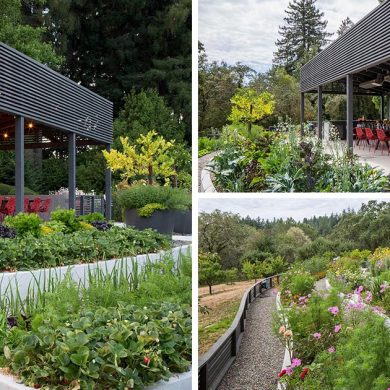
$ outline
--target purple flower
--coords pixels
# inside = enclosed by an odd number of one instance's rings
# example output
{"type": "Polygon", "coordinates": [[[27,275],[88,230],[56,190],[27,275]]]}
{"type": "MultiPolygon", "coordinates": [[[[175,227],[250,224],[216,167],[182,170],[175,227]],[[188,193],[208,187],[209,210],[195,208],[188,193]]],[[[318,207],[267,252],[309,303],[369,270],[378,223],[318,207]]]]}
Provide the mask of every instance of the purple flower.
{"type": "Polygon", "coordinates": [[[372,294],[369,290],[366,295],[365,302],[370,303],[372,302],[372,294]]]}
{"type": "Polygon", "coordinates": [[[318,340],[319,339],[321,338],[321,333],[317,332],[313,334],[313,337],[318,340]]]}
{"type": "Polygon", "coordinates": [[[382,308],[378,306],[374,306],[370,309],[372,309],[372,311],[378,314],[384,314],[385,312],[386,311],[382,308]]]}
{"type": "Polygon", "coordinates": [[[355,294],[360,295],[364,288],[362,287],[364,286],[360,286],[356,289],[355,290],[355,294]]]}
{"type": "Polygon", "coordinates": [[[360,302],[354,303],[355,302],[350,302],[349,304],[348,302],[347,309],[350,310],[355,310],[360,311],[364,310],[365,306],[364,303],[360,302]]]}
{"type": "Polygon", "coordinates": [[[335,316],[339,313],[339,308],[337,306],[333,306],[333,307],[328,308],[328,311],[335,316]]]}
{"type": "Polygon", "coordinates": [[[386,282],[384,283],[380,286],[380,294],[383,294],[386,290],[390,288],[390,285],[386,282]]]}
{"type": "Polygon", "coordinates": [[[301,360],[296,358],[295,357],[292,361],[291,367],[293,368],[297,367],[301,365],[301,360]]]}
{"type": "Polygon", "coordinates": [[[286,367],[286,373],[289,377],[290,376],[293,374],[293,371],[291,367],[289,366],[290,367],[286,367]]]}
{"type": "Polygon", "coordinates": [[[334,353],[335,351],[335,350],[334,346],[330,346],[332,347],[328,348],[328,352],[330,353],[334,353]]]}
{"type": "Polygon", "coordinates": [[[341,325],[337,324],[336,326],[335,324],[334,331],[336,333],[338,333],[341,329],[341,325]]]}

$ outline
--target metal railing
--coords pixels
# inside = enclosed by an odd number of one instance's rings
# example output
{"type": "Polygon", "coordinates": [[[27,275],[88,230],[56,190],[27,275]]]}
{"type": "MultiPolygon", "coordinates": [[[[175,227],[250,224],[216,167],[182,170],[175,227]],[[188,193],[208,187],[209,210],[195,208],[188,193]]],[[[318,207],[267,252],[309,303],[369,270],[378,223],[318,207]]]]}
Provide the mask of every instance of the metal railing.
{"type": "Polygon", "coordinates": [[[247,316],[247,312],[250,305],[263,291],[274,287],[274,279],[279,284],[281,274],[268,277],[256,283],[246,291],[243,297],[238,311],[229,329],[217,341],[210,349],[210,350],[199,359],[198,382],[198,390],[212,390],[216,389],[235,360],[238,354],[243,334],[245,330],[245,321],[247,316]]]}
{"type": "Polygon", "coordinates": [[[105,201],[103,195],[77,195],[76,198],[76,215],[83,215],[95,212],[99,212],[100,213],[105,214],[105,201]]]}

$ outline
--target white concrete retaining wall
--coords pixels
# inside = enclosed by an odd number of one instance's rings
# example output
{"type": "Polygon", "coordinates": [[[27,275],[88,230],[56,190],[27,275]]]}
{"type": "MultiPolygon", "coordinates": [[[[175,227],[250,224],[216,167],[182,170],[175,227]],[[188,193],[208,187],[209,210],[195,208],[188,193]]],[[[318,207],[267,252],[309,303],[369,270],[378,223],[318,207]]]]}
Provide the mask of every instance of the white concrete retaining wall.
{"type": "Polygon", "coordinates": [[[125,269],[130,273],[132,270],[132,263],[134,260],[141,268],[148,260],[156,261],[167,255],[171,254],[174,260],[178,260],[181,254],[187,254],[188,251],[191,251],[191,245],[186,245],[181,247],[177,247],[167,251],[161,251],[157,253],[138,255],[134,257],[128,257],[121,259],[116,259],[86,264],[79,264],[52,268],[48,268],[29,271],[21,271],[10,273],[0,273],[0,296],[3,298],[18,289],[21,299],[25,299],[28,293],[29,289],[37,289],[38,284],[42,290],[50,278],[57,278],[61,281],[69,271],[74,281],[84,283],[88,286],[88,273],[95,270],[99,269],[104,273],[111,273],[115,268],[120,269],[122,265],[128,265],[125,269]]]}

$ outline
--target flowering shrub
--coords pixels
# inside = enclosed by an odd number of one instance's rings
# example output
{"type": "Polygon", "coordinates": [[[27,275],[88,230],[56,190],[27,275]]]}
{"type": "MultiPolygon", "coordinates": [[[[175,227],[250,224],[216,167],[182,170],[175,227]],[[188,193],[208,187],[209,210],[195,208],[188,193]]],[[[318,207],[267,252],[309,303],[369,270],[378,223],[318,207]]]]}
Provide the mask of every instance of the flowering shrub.
{"type": "Polygon", "coordinates": [[[296,303],[300,303],[304,302],[308,295],[313,291],[314,287],[315,279],[307,272],[303,271],[299,269],[290,270],[290,271],[283,275],[280,286],[281,290],[281,297],[283,302],[287,301],[291,301],[296,303]]]}

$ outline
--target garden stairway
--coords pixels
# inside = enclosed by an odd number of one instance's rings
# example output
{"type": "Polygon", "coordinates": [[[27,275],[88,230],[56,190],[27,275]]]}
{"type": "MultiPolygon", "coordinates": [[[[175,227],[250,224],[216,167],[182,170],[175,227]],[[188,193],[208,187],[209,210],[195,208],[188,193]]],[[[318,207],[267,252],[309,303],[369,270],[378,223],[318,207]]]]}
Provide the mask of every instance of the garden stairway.
{"type": "Polygon", "coordinates": [[[245,326],[245,330],[238,355],[235,361],[225,376],[217,390],[275,390],[277,386],[278,374],[281,369],[285,347],[273,333],[273,314],[276,309],[275,300],[276,302],[276,290],[267,290],[255,300],[250,305],[245,326]]]}

